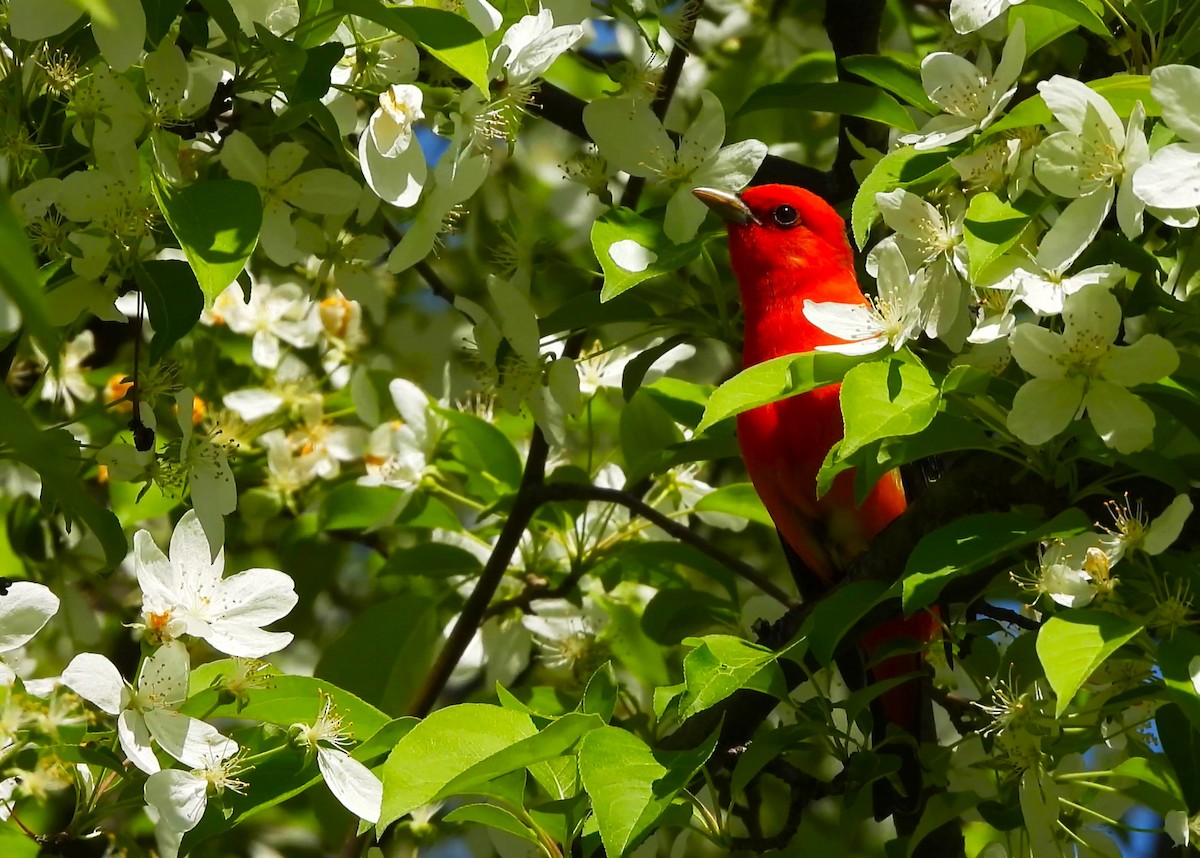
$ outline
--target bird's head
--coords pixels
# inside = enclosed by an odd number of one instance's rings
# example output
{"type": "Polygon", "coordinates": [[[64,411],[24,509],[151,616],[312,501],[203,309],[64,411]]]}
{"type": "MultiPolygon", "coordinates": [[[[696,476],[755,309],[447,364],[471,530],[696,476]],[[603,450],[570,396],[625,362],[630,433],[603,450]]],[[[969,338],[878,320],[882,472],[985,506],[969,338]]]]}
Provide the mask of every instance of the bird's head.
{"type": "Polygon", "coordinates": [[[739,194],[712,188],[695,188],[693,194],[726,220],[728,229],[731,263],[744,291],[767,276],[788,272],[788,276],[803,281],[827,280],[833,274],[853,274],[853,256],[842,217],[827,203],[814,193],[795,186],[774,184],[752,187],[739,194]]]}

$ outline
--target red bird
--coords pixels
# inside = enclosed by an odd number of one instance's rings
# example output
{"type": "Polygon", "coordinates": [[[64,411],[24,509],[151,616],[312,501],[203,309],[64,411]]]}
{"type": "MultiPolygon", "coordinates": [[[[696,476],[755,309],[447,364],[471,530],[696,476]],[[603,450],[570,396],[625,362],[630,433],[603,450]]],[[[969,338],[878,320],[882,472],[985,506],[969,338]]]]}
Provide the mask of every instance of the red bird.
{"type": "MultiPolygon", "coordinates": [[[[842,217],[814,193],[789,185],[765,185],[748,189],[740,195],[701,187],[692,192],[727,221],[731,264],[739,284],[745,319],[743,363],[746,367],[781,356],[812,351],[819,346],[844,342],[810,323],[803,313],[804,301],[867,304],[856,279],[853,256],[842,217]]],[[[818,499],[816,490],[817,474],[830,448],[842,438],[844,426],[839,401],[840,385],[831,385],[742,413],[737,418],[738,441],[749,476],[784,540],[818,580],[821,589],[837,582],[857,555],[907,506],[899,473],[890,472],[877,483],[860,506],[855,503],[852,471],[840,473],[827,493],[818,499]]],[[[936,636],[938,621],[928,613],[883,624],[863,637],[868,653],[890,638],[909,637],[928,642],[936,636]]],[[[886,719],[915,733],[920,714],[917,687],[908,684],[883,697],[886,719]]],[[[915,657],[890,659],[872,669],[878,680],[910,671],[919,666],[915,657]]]]}

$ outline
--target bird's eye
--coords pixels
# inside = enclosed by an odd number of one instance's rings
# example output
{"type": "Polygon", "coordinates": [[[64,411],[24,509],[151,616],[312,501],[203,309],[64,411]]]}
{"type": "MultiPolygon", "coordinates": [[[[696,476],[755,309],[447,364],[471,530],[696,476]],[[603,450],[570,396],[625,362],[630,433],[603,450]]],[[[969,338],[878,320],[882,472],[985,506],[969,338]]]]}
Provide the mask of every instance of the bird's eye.
{"type": "Polygon", "coordinates": [[[773,219],[778,226],[785,228],[791,228],[795,226],[799,223],[799,218],[798,213],[794,207],[785,204],[777,207],[772,213],[773,219]]]}

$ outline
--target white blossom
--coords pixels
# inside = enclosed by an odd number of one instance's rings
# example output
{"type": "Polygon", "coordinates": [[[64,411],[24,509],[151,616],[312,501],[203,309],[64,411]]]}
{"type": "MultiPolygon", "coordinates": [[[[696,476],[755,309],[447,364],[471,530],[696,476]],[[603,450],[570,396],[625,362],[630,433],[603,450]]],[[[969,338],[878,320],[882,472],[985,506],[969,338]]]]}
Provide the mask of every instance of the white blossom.
{"type": "Polygon", "coordinates": [[[291,577],[277,570],[255,567],[225,578],[223,549],[211,560],[207,538],[194,510],[183,515],[172,534],[168,557],[157,547],[148,531],[140,530],[134,536],[134,569],[143,594],[143,620],[148,636],[166,641],[187,634],[204,639],[215,648],[229,655],[256,658],[278,651],[292,641],[292,633],[267,631],[262,628],[288,614],[298,601],[291,577]]]}
{"type": "Polygon", "coordinates": [[[259,238],[264,253],[276,264],[286,266],[301,261],[303,256],[297,248],[293,217],[296,210],[322,215],[347,215],[355,209],[360,197],[360,186],[343,171],[326,167],[300,171],[308,153],[301,145],[290,141],[280,143],[266,156],[246,133],[235,131],[225,139],[220,155],[221,162],[231,177],[254,184],[263,193],[263,220],[259,238]]]}
{"type": "Polygon", "coordinates": [[[1151,95],[1161,104],[1163,121],[1183,141],[1163,146],[1135,174],[1133,183],[1134,193],[1148,205],[1171,209],[1190,209],[1200,205],[1200,96],[1200,69],[1185,65],[1165,65],[1151,71],[1151,95]]]}
{"type": "Polygon", "coordinates": [[[117,717],[119,742],[130,762],[149,775],[162,769],[152,749],[152,740],[173,757],[187,765],[200,766],[213,752],[225,756],[236,750],[236,744],[223,736],[210,725],[176,711],[187,698],[190,673],[190,660],[183,644],[175,640],[159,648],[144,662],[138,676],[137,691],[122,678],[115,665],[101,654],[83,653],[75,656],[63,671],[62,683],[106,713],[117,717]]]}
{"type": "MultiPolygon", "coordinates": [[[[44,585],[28,581],[10,582],[0,595],[0,656],[18,649],[29,642],[57,612],[60,600],[44,585]]],[[[11,686],[16,676],[13,669],[0,658],[0,687],[11,686]]]]}
{"type": "Polygon", "coordinates": [[[182,835],[194,828],[204,816],[210,790],[220,796],[226,789],[240,793],[246,789],[246,783],[237,777],[241,772],[238,763],[237,746],[233,744],[233,752],[223,756],[216,751],[192,770],[168,769],[149,775],[143,790],[144,799],[157,815],[156,833],[159,837],[159,844],[177,852],[182,835]]]}
{"type": "Polygon", "coordinates": [[[291,728],[297,735],[298,743],[316,756],[319,768],[331,792],[343,805],[358,817],[372,823],[378,822],[381,811],[383,788],[380,779],[363,764],[349,755],[345,749],[351,740],[345,729],[342,718],[334,710],[332,698],[326,695],[319,715],[313,723],[295,723],[291,728]]]}
{"type": "Polygon", "coordinates": [[[746,140],[722,147],[726,131],[724,111],[720,101],[713,93],[706,90],[701,93],[701,106],[695,118],[683,134],[678,147],[653,112],[647,99],[638,95],[595,99],[584,109],[584,123],[601,154],[610,165],[633,176],[657,179],[673,189],[664,217],[664,230],[668,238],[677,243],[692,240],[709,208],[691,193],[694,188],[708,186],[735,191],[746,187],[768,153],[766,145],[758,140],[746,140]]]}
{"type": "Polygon", "coordinates": [[[543,8],[535,15],[526,15],[507,29],[492,56],[491,77],[496,78],[502,76],[510,88],[524,86],[531,83],[546,72],[555,60],[583,38],[584,28],[578,24],[555,26],[551,9],[543,8]]]}
{"type": "Polygon", "coordinates": [[[249,301],[243,302],[241,285],[234,283],[221,294],[230,296],[228,300],[220,301],[222,321],[235,333],[252,336],[252,359],[260,366],[270,369],[277,368],[283,356],[281,341],[297,348],[309,348],[316,344],[320,331],[320,323],[315,307],[300,284],[290,282],[274,285],[261,278],[254,278],[252,283],[249,301]]]}
{"type": "Polygon", "coordinates": [[[817,346],[818,350],[850,354],[868,354],[890,346],[897,351],[919,334],[922,318],[920,307],[925,287],[924,274],[911,275],[902,253],[894,243],[880,246],[877,255],[877,275],[878,297],[872,301],[866,298],[862,304],[848,304],[805,300],[803,310],[805,318],[815,326],[846,342],[817,346]]]}
{"type": "Polygon", "coordinates": [[[1121,322],[1119,301],[1102,285],[1092,283],[1065,300],[1063,333],[1056,333],[1034,324],[1019,325],[1009,338],[1012,355],[1022,369],[1034,376],[1018,390],[1008,420],[1008,429],[1026,443],[1039,445],[1051,440],[1086,413],[1105,444],[1127,454],[1144,448],[1151,442],[1155,419],[1149,407],[1127,388],[1172,374],[1180,361],[1173,345],[1161,336],[1150,334],[1127,346],[1114,346],[1121,322]]]}
{"type": "Polygon", "coordinates": [[[1018,21],[1013,27],[1003,49],[1000,61],[993,73],[989,54],[984,51],[977,66],[958,54],[947,52],[935,52],[925,56],[921,66],[922,84],[929,99],[946,113],[933,117],[917,133],[901,136],[901,142],[911,144],[918,150],[936,149],[960,141],[985,128],[995,121],[1014,95],[1025,58],[1025,30],[1023,21],[1018,21]]]}
{"type": "MultiPolygon", "coordinates": [[[[61,401],[64,412],[69,416],[73,416],[76,409],[76,401],[91,402],[95,399],[96,391],[86,379],[83,364],[92,354],[95,348],[93,332],[86,330],[67,343],[61,355],[57,369],[47,366],[44,375],[41,391],[41,399],[54,403],[61,401]]],[[[39,350],[38,354],[42,363],[47,363],[45,356],[39,350]]]]}
{"type": "Polygon", "coordinates": [[[380,94],[378,108],[373,112],[359,141],[360,165],[368,185],[385,202],[403,208],[411,207],[417,202],[425,184],[428,170],[424,154],[414,135],[413,125],[425,117],[422,108],[423,92],[412,84],[395,84],[380,94]]]}

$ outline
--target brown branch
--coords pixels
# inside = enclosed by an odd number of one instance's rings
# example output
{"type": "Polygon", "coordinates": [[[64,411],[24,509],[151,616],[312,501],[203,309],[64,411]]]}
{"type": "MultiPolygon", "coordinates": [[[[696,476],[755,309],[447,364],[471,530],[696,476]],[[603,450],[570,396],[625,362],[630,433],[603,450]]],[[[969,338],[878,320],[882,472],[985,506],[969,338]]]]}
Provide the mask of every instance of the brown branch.
{"type": "Polygon", "coordinates": [[[752,566],[722,550],[690,528],[674,520],[650,506],[634,495],[621,490],[575,483],[556,483],[545,485],[541,491],[543,500],[552,501],[570,500],[607,502],[623,506],[636,515],[646,519],[681,542],[695,548],[728,568],[734,574],[752,584],[781,603],[790,607],[797,607],[800,603],[752,566]]]}
{"type": "Polygon", "coordinates": [[[1037,631],[1042,625],[1031,618],[1022,615],[1014,611],[980,600],[971,605],[971,609],[976,614],[1004,623],[1009,623],[1027,631],[1037,631]]]}
{"type": "Polygon", "coordinates": [[[532,439],[521,482],[508,516],[485,566],[436,661],[424,680],[408,713],[421,718],[431,711],[455,668],[484,618],[488,606],[510,564],[521,538],[540,503],[539,491],[543,483],[549,443],[538,429],[532,439]]]}

